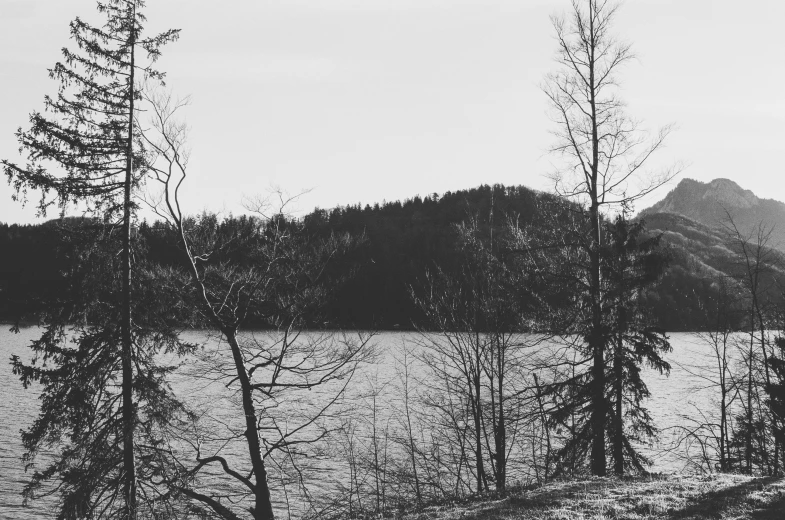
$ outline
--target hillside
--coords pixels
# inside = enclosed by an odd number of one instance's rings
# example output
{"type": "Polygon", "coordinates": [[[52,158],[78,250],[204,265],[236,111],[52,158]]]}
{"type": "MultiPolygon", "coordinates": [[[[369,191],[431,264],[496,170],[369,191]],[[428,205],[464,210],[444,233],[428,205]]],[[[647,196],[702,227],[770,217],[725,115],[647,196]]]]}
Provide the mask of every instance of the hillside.
{"type": "Polygon", "coordinates": [[[713,230],[721,230],[729,224],[728,215],[732,218],[736,225],[743,234],[747,235],[760,223],[764,223],[771,231],[769,246],[785,251],[785,203],[776,200],[759,198],[753,192],[744,189],[729,179],[716,179],[708,183],[703,183],[690,179],[683,179],[663,200],[642,211],[639,215],[648,221],[650,216],[661,213],[683,216],[713,230]]]}
{"type": "Polygon", "coordinates": [[[438,266],[447,269],[456,262],[454,225],[476,218],[486,219],[494,214],[492,227],[498,228],[505,225],[509,216],[523,225],[533,222],[541,206],[556,198],[552,195],[541,193],[522,186],[484,185],[473,189],[450,192],[373,205],[340,207],[329,210],[317,209],[305,217],[305,226],[323,233],[349,233],[366,237],[359,266],[351,280],[338,292],[332,314],[333,320],[347,327],[392,329],[397,328],[409,329],[421,318],[420,310],[411,297],[410,287],[422,284],[426,271],[438,266]]]}
{"type": "Polygon", "coordinates": [[[643,219],[649,233],[662,235],[663,244],[671,251],[671,264],[656,293],[648,295],[662,325],[669,330],[700,330],[706,326],[706,311],[715,307],[717,282],[721,277],[727,280],[738,279],[745,269],[739,258],[740,244],[728,231],[729,213],[742,236],[754,244],[756,227],[762,222],[771,233],[765,253],[774,265],[765,273],[762,287],[774,287],[774,278],[785,274],[785,204],[771,199],[761,199],[751,192],[726,179],[716,179],[706,184],[685,178],[663,200],[640,212],[638,218],[643,219]]]}
{"type": "MultiPolygon", "coordinates": [[[[555,196],[518,186],[485,186],[467,190],[371,206],[356,206],[315,211],[306,217],[307,221],[336,232],[364,233],[367,239],[366,262],[356,273],[356,277],[339,293],[336,307],[338,322],[359,327],[406,328],[419,319],[419,310],[411,300],[409,287],[420,282],[426,269],[432,269],[435,264],[446,268],[453,260],[454,225],[476,216],[488,216],[492,207],[496,226],[504,225],[506,216],[515,215],[522,226],[542,219],[541,212],[555,196]]],[[[776,216],[777,201],[762,201],[731,182],[720,180],[710,183],[714,188],[689,192],[699,182],[684,180],[665,200],[642,213],[649,234],[663,234],[663,244],[670,250],[671,260],[668,270],[656,289],[647,294],[649,308],[661,327],[670,331],[687,331],[704,330],[708,323],[707,310],[714,307],[717,278],[738,278],[740,267],[735,245],[720,226],[706,216],[705,223],[674,211],[665,211],[668,207],[685,209],[701,205],[689,197],[699,197],[706,207],[718,206],[716,201],[723,200],[728,203],[736,198],[733,208],[748,223],[755,217],[743,212],[744,207],[771,206],[776,216]]],[[[784,273],[777,271],[766,276],[784,273]]]]}

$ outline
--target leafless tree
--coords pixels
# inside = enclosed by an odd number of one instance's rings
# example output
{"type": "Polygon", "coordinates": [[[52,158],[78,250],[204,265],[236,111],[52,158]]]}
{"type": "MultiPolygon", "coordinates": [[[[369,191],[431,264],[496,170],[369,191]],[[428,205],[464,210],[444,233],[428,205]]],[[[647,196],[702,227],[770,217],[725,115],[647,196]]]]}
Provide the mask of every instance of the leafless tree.
{"type": "Polygon", "coordinates": [[[738,396],[738,389],[733,375],[729,349],[732,344],[732,340],[735,303],[732,298],[729,279],[721,276],[718,280],[718,297],[716,302],[715,317],[714,322],[709,330],[699,335],[711,348],[713,357],[716,363],[716,372],[715,377],[711,382],[716,385],[720,393],[719,408],[719,430],[714,437],[718,453],[718,462],[720,471],[729,471],[731,458],[729,442],[730,434],[730,411],[735,400],[738,396]]]}
{"type": "Polygon", "coordinates": [[[434,397],[449,389],[453,398],[460,395],[468,415],[464,418],[456,417],[459,428],[470,425],[467,432],[472,443],[473,478],[476,492],[488,491],[490,482],[502,494],[506,490],[510,457],[524,422],[525,409],[536,410],[534,384],[525,377],[523,359],[541,339],[539,335],[531,334],[533,315],[529,308],[533,299],[526,280],[526,262],[512,263],[514,256],[506,252],[510,245],[521,245],[506,235],[514,235],[515,229],[493,235],[492,228],[484,231],[477,218],[457,227],[460,266],[450,271],[437,268],[427,274],[423,289],[413,291],[413,297],[428,319],[421,336],[422,360],[432,373],[431,404],[436,409],[452,412],[455,408],[445,406],[446,400],[434,397]]]}
{"type": "Polygon", "coordinates": [[[412,370],[415,358],[412,354],[411,347],[404,342],[400,359],[396,359],[396,372],[401,394],[402,416],[400,420],[403,433],[401,441],[408,455],[408,462],[411,468],[411,482],[414,489],[416,500],[419,505],[422,501],[423,497],[418,470],[418,449],[415,441],[414,418],[414,394],[412,370]]]}
{"type": "Polygon", "coordinates": [[[160,188],[157,196],[148,198],[156,212],[172,226],[183,252],[183,297],[198,307],[202,322],[219,333],[224,348],[218,351],[205,376],[219,381],[237,402],[238,425],[226,419],[223,437],[213,435],[208,443],[196,427],[190,432],[184,430],[180,450],[190,446],[191,461],[181,454],[181,474],[166,480],[176,490],[212,514],[225,519],[243,518],[249,511],[251,519],[274,519],[273,501],[268,480],[272,467],[281,475],[285,464],[306,494],[305,478],[298,464],[298,455],[340,427],[330,412],[342,397],[359,363],[367,357],[370,335],[360,334],[356,336],[301,332],[302,319],[317,312],[328,290],[324,283],[326,266],[351,244],[346,237],[315,241],[302,234],[298,223],[286,218],[282,212],[289,200],[278,193],[279,205],[256,200],[250,207],[256,217],[240,219],[240,224],[225,227],[215,216],[185,217],[181,205],[180,190],[187,177],[186,127],[176,119],[183,103],[164,95],[149,99],[153,118],[143,137],[154,155],[150,160],[160,188]],[[215,467],[232,492],[224,493],[198,479],[215,467]],[[263,334],[243,334],[251,319],[264,323],[273,330],[263,334]],[[231,446],[239,442],[244,445],[245,457],[224,455],[240,449],[231,446]]]}
{"type": "MultiPolygon", "coordinates": [[[[744,356],[747,368],[744,432],[745,470],[750,474],[753,470],[753,440],[755,436],[755,408],[762,409],[760,399],[764,387],[771,387],[770,359],[772,352],[772,342],[768,328],[772,323],[770,312],[774,286],[772,281],[782,259],[769,244],[773,228],[762,221],[747,231],[742,230],[736,222],[730,212],[726,211],[725,219],[722,224],[737,261],[734,267],[734,275],[743,290],[745,312],[747,316],[746,328],[748,335],[747,347],[744,356]]],[[[774,448],[771,458],[765,445],[758,448],[768,473],[779,473],[780,457],[777,444],[773,442],[774,448]]],[[[763,421],[761,428],[776,430],[781,419],[769,409],[768,419],[763,421]]],[[[769,433],[760,431],[758,436],[761,442],[768,444],[769,433]]]]}
{"type": "Polygon", "coordinates": [[[708,346],[711,352],[699,357],[695,363],[677,362],[678,367],[697,381],[696,390],[709,390],[720,397],[711,404],[717,408],[693,405],[695,408],[680,414],[685,423],[674,428],[681,431],[670,451],[681,450],[679,455],[690,469],[709,472],[716,470],[723,472],[731,471],[735,466],[730,441],[734,434],[733,427],[734,412],[738,407],[741,395],[740,380],[736,371],[737,349],[737,336],[740,311],[737,294],[738,284],[731,278],[723,274],[716,277],[712,285],[713,294],[712,306],[706,308],[705,330],[695,334],[698,344],[708,346]]]}

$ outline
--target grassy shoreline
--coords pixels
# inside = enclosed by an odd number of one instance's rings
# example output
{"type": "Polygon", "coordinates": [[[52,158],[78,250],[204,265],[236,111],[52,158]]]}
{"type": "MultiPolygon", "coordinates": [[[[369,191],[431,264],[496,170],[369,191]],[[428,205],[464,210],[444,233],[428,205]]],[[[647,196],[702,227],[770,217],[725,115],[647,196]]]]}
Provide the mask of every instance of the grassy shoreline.
{"type": "Polygon", "coordinates": [[[426,506],[416,512],[405,513],[394,517],[404,520],[589,520],[637,520],[670,519],[697,520],[724,519],[785,520],[785,479],[754,477],[730,474],[720,474],[701,476],[686,476],[677,474],[619,478],[591,478],[555,481],[533,489],[511,491],[506,497],[477,497],[460,502],[426,506]]]}

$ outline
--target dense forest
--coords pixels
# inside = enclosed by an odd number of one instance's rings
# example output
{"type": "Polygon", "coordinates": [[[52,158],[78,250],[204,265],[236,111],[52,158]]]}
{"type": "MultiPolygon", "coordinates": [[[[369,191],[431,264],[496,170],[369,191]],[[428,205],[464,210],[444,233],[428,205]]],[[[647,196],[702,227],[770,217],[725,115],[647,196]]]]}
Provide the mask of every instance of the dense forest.
{"type": "MultiPolygon", "coordinates": [[[[524,227],[545,219],[540,213],[556,201],[556,197],[520,186],[484,185],[477,188],[373,205],[340,207],[329,210],[316,209],[298,220],[305,233],[317,237],[346,234],[361,238],[361,244],[353,254],[330,268],[347,275],[320,316],[321,322],[309,324],[315,327],[325,325],[341,329],[410,330],[428,325],[412,294],[412,288],[421,284],[429,270],[453,268],[458,260],[458,225],[479,220],[487,233],[501,234],[511,220],[524,227]]],[[[711,327],[704,310],[716,305],[718,272],[731,277],[736,261],[727,245],[728,238],[688,219],[667,213],[655,213],[642,220],[650,235],[664,234],[663,246],[668,252],[669,264],[662,277],[645,292],[646,305],[657,326],[668,331],[702,331],[711,327]]],[[[34,321],[33,306],[61,293],[69,267],[75,258],[71,229],[80,225],[81,219],[51,220],[41,225],[18,225],[0,224],[0,247],[7,252],[0,259],[0,316],[7,321],[21,318],[34,321]]],[[[157,222],[142,222],[133,230],[138,238],[137,255],[145,255],[161,265],[174,265],[182,260],[182,252],[166,227],[157,222]]],[[[222,224],[228,228],[241,227],[245,218],[229,216],[222,224]]]]}

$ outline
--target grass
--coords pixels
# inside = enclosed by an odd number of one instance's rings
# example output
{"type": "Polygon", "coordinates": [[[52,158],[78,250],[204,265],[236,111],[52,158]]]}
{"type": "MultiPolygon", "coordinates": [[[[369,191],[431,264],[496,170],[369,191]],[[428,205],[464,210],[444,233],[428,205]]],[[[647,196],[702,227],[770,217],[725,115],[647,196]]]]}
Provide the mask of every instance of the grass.
{"type": "Polygon", "coordinates": [[[626,478],[593,478],[555,482],[530,490],[512,492],[504,499],[475,500],[447,505],[431,506],[400,518],[407,520],[652,520],[656,519],[701,520],[731,520],[742,519],[765,520],[785,520],[785,479],[757,478],[738,475],[686,476],[673,475],[626,478]]]}

